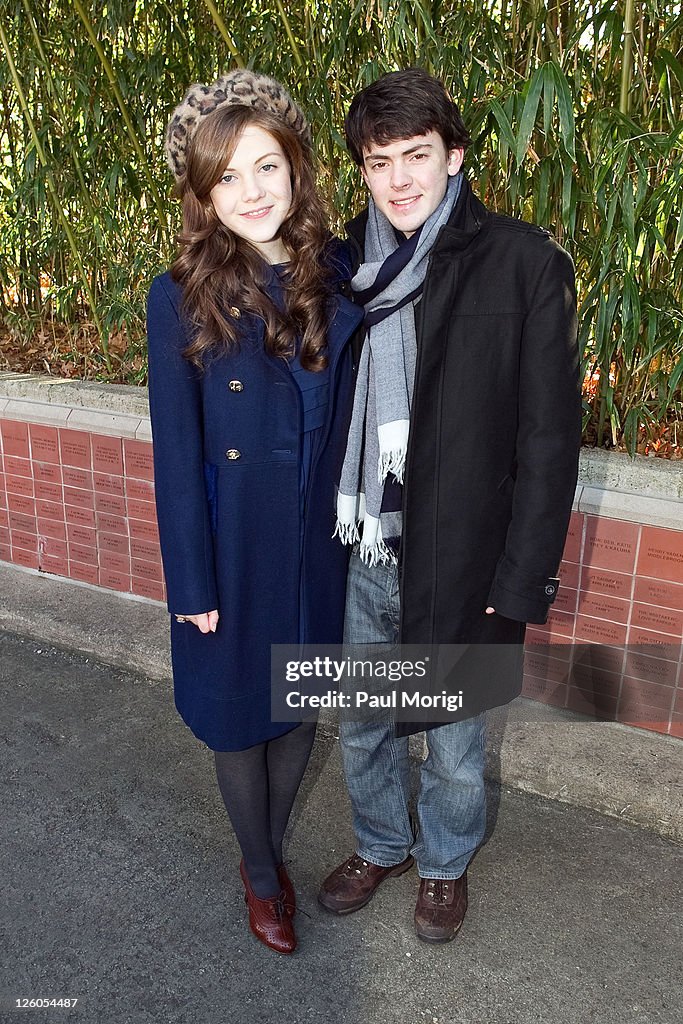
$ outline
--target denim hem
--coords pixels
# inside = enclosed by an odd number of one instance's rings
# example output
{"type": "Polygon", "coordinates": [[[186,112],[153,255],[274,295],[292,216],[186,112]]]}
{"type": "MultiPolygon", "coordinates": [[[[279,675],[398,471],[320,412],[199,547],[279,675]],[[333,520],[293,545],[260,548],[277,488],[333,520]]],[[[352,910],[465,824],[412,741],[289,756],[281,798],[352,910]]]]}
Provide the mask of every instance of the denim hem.
{"type": "Polygon", "coordinates": [[[418,866],[418,874],[420,879],[439,880],[456,880],[460,878],[464,875],[466,868],[458,874],[454,874],[453,872],[447,872],[440,870],[427,870],[418,866]]]}
{"type": "Polygon", "coordinates": [[[373,857],[369,856],[358,850],[357,855],[362,859],[370,863],[383,868],[389,868],[397,866],[405,861],[409,854],[408,853],[398,861],[393,861],[389,862],[385,861],[380,861],[373,857]]]}

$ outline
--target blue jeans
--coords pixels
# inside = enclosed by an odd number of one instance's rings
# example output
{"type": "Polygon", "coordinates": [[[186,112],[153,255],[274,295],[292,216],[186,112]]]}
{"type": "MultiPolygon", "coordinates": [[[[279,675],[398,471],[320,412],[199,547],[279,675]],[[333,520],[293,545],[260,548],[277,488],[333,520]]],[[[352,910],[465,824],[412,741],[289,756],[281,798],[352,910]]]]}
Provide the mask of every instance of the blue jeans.
{"type": "MultiPolygon", "coordinates": [[[[428,754],[420,769],[420,783],[417,801],[418,833],[414,839],[408,808],[410,781],[408,738],[395,736],[393,710],[381,708],[365,721],[350,721],[341,713],[340,736],[344,769],[353,811],[353,823],[357,841],[357,853],[369,862],[386,867],[400,863],[411,853],[416,859],[420,878],[456,879],[462,875],[484,835],[486,818],[484,775],[485,716],[440,726],[426,731],[428,754]]],[[[352,644],[398,643],[399,593],[396,565],[365,566],[355,550],[351,557],[347,593],[344,642],[352,644]]]]}

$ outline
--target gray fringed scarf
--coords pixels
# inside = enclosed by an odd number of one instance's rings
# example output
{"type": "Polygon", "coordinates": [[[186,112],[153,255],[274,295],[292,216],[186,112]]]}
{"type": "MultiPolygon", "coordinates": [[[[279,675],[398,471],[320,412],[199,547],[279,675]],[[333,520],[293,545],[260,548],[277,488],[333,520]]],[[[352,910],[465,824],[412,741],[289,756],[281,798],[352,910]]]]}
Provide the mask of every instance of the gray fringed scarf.
{"type": "Polygon", "coordinates": [[[448,221],[461,189],[462,173],[449,178],[446,193],[441,203],[422,226],[418,237],[413,236],[399,246],[392,226],[371,199],[365,241],[365,260],[351,282],[356,302],[364,304],[367,335],[360,357],[350,430],[339,488],[336,533],[344,544],[360,540],[360,556],[369,566],[396,558],[383,540],[380,516],[384,486],[389,471],[402,484],[405,465],[417,350],[413,303],[419,298],[426,274],[429,255],[440,229],[448,221]],[[362,538],[358,528],[362,521],[362,538]]]}

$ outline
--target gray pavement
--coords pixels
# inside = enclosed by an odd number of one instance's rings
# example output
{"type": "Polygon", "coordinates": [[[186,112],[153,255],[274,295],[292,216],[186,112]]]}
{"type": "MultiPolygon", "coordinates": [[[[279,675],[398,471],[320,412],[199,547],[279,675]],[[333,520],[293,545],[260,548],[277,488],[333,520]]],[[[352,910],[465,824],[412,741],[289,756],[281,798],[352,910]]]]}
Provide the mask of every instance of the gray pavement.
{"type": "Polygon", "coordinates": [[[0,852],[1,1021],[71,1019],[89,1024],[140,1024],[168,1022],[299,1024],[321,1021],[336,1024],[676,1024],[682,1018],[681,944],[683,849],[666,838],[589,810],[490,785],[489,838],[470,868],[470,911],[457,941],[443,947],[425,946],[412,933],[412,911],[417,883],[414,871],[386,883],[366,909],[340,920],[319,909],[314,895],[322,874],[350,852],[352,839],[336,739],[321,732],[297,805],[288,857],[300,900],[298,952],[283,959],[259,945],[248,932],[237,867],[239,856],[216,789],[210,753],[193,739],[173,710],[170,684],[8,632],[0,636],[0,686],[2,706],[2,848],[0,852]],[[77,997],[76,1010],[11,1010],[15,999],[77,997]]]}

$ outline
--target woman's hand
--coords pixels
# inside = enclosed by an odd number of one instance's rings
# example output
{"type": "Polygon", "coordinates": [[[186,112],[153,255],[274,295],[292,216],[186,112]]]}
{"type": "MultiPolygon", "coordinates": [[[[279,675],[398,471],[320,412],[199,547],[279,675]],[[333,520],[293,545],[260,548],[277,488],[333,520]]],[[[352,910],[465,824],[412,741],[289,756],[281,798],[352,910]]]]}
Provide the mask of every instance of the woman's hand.
{"type": "Polygon", "coordinates": [[[215,632],[217,624],[219,618],[219,614],[217,610],[213,610],[209,612],[193,615],[181,616],[183,615],[176,615],[176,619],[180,622],[184,622],[193,623],[202,633],[215,632]]]}

